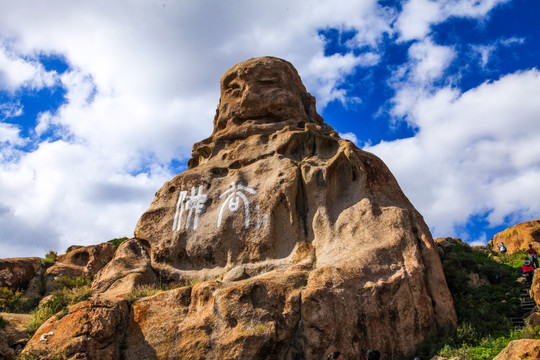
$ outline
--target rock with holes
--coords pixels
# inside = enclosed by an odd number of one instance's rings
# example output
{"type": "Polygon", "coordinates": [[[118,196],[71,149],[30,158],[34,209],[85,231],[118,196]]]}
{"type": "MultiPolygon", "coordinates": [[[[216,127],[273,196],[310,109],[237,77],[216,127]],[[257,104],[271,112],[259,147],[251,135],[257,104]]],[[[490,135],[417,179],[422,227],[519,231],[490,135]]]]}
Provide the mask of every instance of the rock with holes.
{"type": "Polygon", "coordinates": [[[488,245],[492,247],[495,251],[500,251],[496,245],[501,242],[504,243],[509,253],[511,253],[519,249],[528,249],[530,243],[540,253],[540,219],[536,219],[515,225],[499,233],[495,234],[493,238],[489,241],[488,245]]]}
{"type": "MultiPolygon", "coordinates": [[[[163,282],[222,281],[209,294],[212,307],[195,301],[201,295],[192,293],[190,306],[179,310],[189,321],[182,317],[178,342],[166,336],[170,343],[158,346],[175,354],[189,353],[192,358],[319,359],[332,347],[342,348],[347,358],[359,358],[367,348],[377,348],[386,356],[411,353],[424,338],[439,327],[455,326],[456,316],[436,249],[427,226],[401,190],[395,179],[381,160],[340,137],[316,112],[314,99],[305,89],[294,67],[282,59],[265,57],[248,60],[233,67],[221,78],[221,96],[210,137],[194,145],[188,170],[166,183],[157,193],[153,201],[136,226],[135,236],[149,242],[152,266],[163,282]],[[271,310],[246,295],[240,298],[223,296],[257,281],[265,294],[276,293],[279,282],[292,274],[303,274],[296,286],[283,285],[282,295],[271,310]],[[241,322],[228,322],[227,313],[241,312],[245,305],[247,320],[265,321],[264,329],[273,328],[262,341],[241,322]],[[227,349],[227,356],[219,356],[216,348],[227,349]],[[190,313],[204,313],[200,319],[190,317],[190,313]],[[283,311],[293,309],[291,315],[285,319],[283,311]],[[230,308],[226,314],[220,311],[220,306],[230,308]],[[225,348],[222,338],[231,341],[225,348]]],[[[135,319],[142,331],[141,337],[148,340],[158,323],[159,314],[150,311],[135,319]]],[[[149,299],[145,307],[160,306],[158,299],[149,299]]],[[[158,339],[146,343],[156,351],[158,339]]]]}
{"type": "Polygon", "coordinates": [[[242,62],[225,73],[221,81],[221,96],[210,137],[194,145],[188,170],[165,183],[136,225],[134,238],[121,245],[108,265],[99,272],[93,283],[96,299],[106,299],[108,306],[85,303],[72,307],[64,319],[49,321],[40,328],[30,343],[35,351],[61,345],[67,355],[80,354],[84,346],[93,349],[106,349],[110,359],[259,359],[272,360],[322,359],[332,350],[339,349],[347,359],[361,358],[368,348],[377,348],[387,360],[413,353],[417,345],[438,329],[456,326],[456,315],[436,248],[426,224],[403,193],[393,176],[381,160],[343,139],[317,115],[314,98],[306,91],[293,65],[281,59],[263,57],[242,62]],[[67,324],[86,319],[93,324],[98,307],[114,319],[102,326],[107,335],[94,335],[89,326],[68,328],[67,324]],[[137,285],[144,285],[148,296],[134,302],[126,320],[118,307],[137,285]],[[47,339],[50,345],[35,340],[51,331],[55,333],[47,339]],[[112,328],[123,342],[118,349],[112,328]]]}
{"type": "Polygon", "coordinates": [[[55,263],[46,270],[46,294],[49,294],[57,288],[55,280],[60,277],[65,276],[74,278],[80,276],[93,276],[111,260],[116,249],[114,245],[107,242],[105,242],[97,245],[83,246],[72,246],[68,248],[65,254],[59,255],[55,263]]]}

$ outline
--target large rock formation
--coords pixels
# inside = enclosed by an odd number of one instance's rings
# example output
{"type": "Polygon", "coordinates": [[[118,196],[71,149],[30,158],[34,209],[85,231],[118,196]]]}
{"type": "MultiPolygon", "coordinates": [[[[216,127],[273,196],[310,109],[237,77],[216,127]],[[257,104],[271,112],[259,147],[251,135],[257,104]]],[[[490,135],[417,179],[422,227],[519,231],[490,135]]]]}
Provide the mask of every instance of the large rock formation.
{"type": "Polygon", "coordinates": [[[488,245],[492,246],[494,250],[499,251],[496,245],[501,242],[504,243],[510,253],[511,253],[519,249],[528,249],[529,244],[533,244],[534,248],[538,251],[540,251],[540,219],[533,220],[518,224],[494,235],[493,239],[489,241],[488,245]]]}
{"type": "MultiPolygon", "coordinates": [[[[112,261],[97,275],[92,288],[103,293],[99,297],[117,301],[138,285],[157,281],[189,285],[136,301],[125,324],[123,308],[117,307],[118,329],[126,329],[122,355],[126,359],[322,359],[327,352],[337,348],[348,358],[360,358],[368,348],[378,348],[387,359],[413,352],[417,344],[440,328],[455,326],[456,316],[434,243],[424,221],[402,192],[393,176],[381,160],[343,139],[317,114],[314,99],[305,89],[294,67],[283,59],[265,57],[246,61],[231,68],[221,79],[221,96],[210,137],[194,145],[188,170],[164,184],[136,226],[135,237],[116,252],[112,261]]],[[[62,328],[71,319],[69,315],[60,320],[51,320],[47,328],[62,328]]],[[[37,351],[39,346],[36,336],[30,342],[29,347],[37,351]]],[[[118,342],[108,339],[107,348],[118,342]]]]}

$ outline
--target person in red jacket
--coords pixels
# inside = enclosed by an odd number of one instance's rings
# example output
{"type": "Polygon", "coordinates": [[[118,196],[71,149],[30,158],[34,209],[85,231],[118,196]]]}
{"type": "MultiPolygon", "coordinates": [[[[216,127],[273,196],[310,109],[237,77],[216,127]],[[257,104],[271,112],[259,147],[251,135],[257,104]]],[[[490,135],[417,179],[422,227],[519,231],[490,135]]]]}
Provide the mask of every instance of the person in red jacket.
{"type": "Polygon", "coordinates": [[[533,248],[532,244],[529,244],[529,248],[526,252],[528,255],[529,253],[530,261],[534,268],[539,268],[539,263],[537,255],[537,251],[533,248]]]}
{"type": "Polygon", "coordinates": [[[529,263],[531,262],[527,260],[525,261],[524,262],[522,268],[522,273],[525,278],[526,278],[528,283],[532,283],[532,281],[534,273],[534,267],[529,263]]]}

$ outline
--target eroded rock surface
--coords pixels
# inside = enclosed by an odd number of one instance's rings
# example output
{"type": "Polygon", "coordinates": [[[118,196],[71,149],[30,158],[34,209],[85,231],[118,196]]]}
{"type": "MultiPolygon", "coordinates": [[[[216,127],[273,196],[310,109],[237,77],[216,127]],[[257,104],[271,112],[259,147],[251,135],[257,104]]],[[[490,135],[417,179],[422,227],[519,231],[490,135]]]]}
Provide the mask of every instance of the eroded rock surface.
{"type": "Polygon", "coordinates": [[[517,340],[511,341],[509,345],[494,358],[494,360],[524,359],[535,359],[540,357],[540,340],[530,339],[523,339],[521,340],[517,340]]]}
{"type": "Polygon", "coordinates": [[[106,242],[97,245],[83,246],[72,246],[63,254],[59,256],[54,264],[46,270],[46,294],[49,294],[56,289],[56,285],[55,281],[58,277],[65,276],[74,278],[80,276],[95,276],[111,259],[116,250],[113,244],[106,242]]]}
{"type": "Polygon", "coordinates": [[[41,359],[55,358],[64,358],[69,360],[82,359],[105,360],[118,359],[120,355],[120,347],[127,327],[129,310],[127,301],[113,301],[99,297],[95,297],[88,301],[84,301],[70,307],[68,314],[63,317],[53,316],[38,329],[25,348],[22,354],[37,356],[41,359]]]}
{"type": "MultiPolygon", "coordinates": [[[[188,170],[163,185],[136,226],[134,239],[122,244],[111,261],[96,277],[92,287],[105,300],[116,303],[138,285],[156,283],[199,284],[167,291],[135,302],[130,313],[122,349],[123,359],[321,359],[331,349],[340,349],[347,358],[360,358],[368,348],[376,348],[388,359],[413,352],[416,346],[439,327],[455,327],[456,315],[436,248],[426,224],[403,193],[393,176],[381,160],[343,139],[316,113],[314,98],[306,91],[294,67],[284,60],[267,57],[248,60],[231,68],[221,79],[221,95],[211,137],[194,145],[188,170]]],[[[59,329],[67,329],[91,314],[94,307],[85,303],[75,306],[65,318],[46,323],[36,335],[59,329]]],[[[63,330],[62,344],[79,344],[78,332],[63,330]]],[[[117,344],[116,337],[98,346],[117,344]]],[[[116,351],[108,353],[113,359],[120,355],[116,351]]],[[[37,340],[30,342],[38,350],[37,340]]]]}

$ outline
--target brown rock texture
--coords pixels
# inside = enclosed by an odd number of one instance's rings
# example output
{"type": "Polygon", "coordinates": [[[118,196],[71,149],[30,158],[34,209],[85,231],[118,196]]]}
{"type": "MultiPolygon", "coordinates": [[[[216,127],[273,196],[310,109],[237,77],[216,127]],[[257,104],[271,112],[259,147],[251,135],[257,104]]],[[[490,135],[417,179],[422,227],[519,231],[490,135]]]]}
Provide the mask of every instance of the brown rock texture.
{"type": "Polygon", "coordinates": [[[188,170],[165,183],[137,224],[134,238],[121,244],[112,261],[97,274],[92,287],[99,295],[91,301],[73,306],[64,318],[50,320],[41,327],[27,347],[29,351],[47,349],[74,359],[86,349],[86,359],[101,359],[102,353],[92,349],[107,349],[108,359],[251,359],[320,360],[332,349],[339,349],[346,358],[361,358],[368,348],[377,348],[386,360],[412,353],[417,345],[439,328],[456,326],[456,315],[436,248],[426,224],[402,192],[393,176],[381,160],[343,139],[316,113],[314,98],[307,92],[293,66],[280,58],[264,57],[245,61],[231,68],[221,78],[221,96],[210,137],[194,145],[188,170]],[[157,283],[189,285],[135,301],[128,316],[122,300],[138,286],[157,283]],[[76,330],[81,320],[91,324],[103,322],[105,318],[111,319],[91,335],[91,329],[76,330]],[[45,345],[38,337],[51,331],[55,332],[45,345]],[[107,317],[97,317],[96,312],[107,311],[107,317]]]}
{"type": "Polygon", "coordinates": [[[106,299],[95,297],[88,301],[84,301],[70,307],[68,314],[61,318],[57,315],[49,319],[39,328],[23,350],[23,354],[39,356],[43,359],[53,358],[64,358],[68,360],[85,359],[105,360],[118,359],[120,354],[120,347],[128,321],[129,310],[127,301],[113,301],[106,299]]]}
{"type": "Polygon", "coordinates": [[[540,309],[540,269],[536,269],[534,273],[533,281],[531,285],[530,291],[530,295],[534,300],[538,308],[540,309]]]}
{"type": "Polygon", "coordinates": [[[524,339],[520,340],[514,340],[503,350],[493,359],[495,360],[523,359],[533,359],[540,358],[540,340],[528,339],[524,339]]]}
{"type": "MultiPolygon", "coordinates": [[[[278,335],[251,351],[250,356],[271,352],[277,359],[304,356],[308,359],[320,359],[331,345],[343,350],[347,357],[357,358],[369,347],[378,348],[385,354],[410,353],[426,334],[436,330],[437,326],[454,326],[456,319],[453,305],[431,235],[423,220],[402,192],[393,176],[381,160],[340,137],[316,114],[314,98],[307,93],[295,69],[285,60],[267,57],[248,60],[231,68],[221,79],[221,96],[214,122],[214,131],[209,138],[195,144],[189,169],[164,185],[136,226],[135,236],[150,242],[152,266],[163,280],[174,281],[223,279],[222,287],[236,280],[256,278],[260,274],[273,273],[273,277],[286,277],[291,272],[303,272],[306,282],[296,288],[301,322],[291,322],[295,335],[287,340],[288,345],[282,348],[278,335]],[[296,350],[286,355],[286,347],[296,350]]],[[[197,350],[197,345],[187,342],[176,342],[177,352],[189,350],[193,357],[218,358],[197,350]]],[[[211,340],[227,335],[216,328],[201,324],[195,328],[208,334],[210,348],[218,345],[211,340]]],[[[238,350],[247,346],[246,341],[237,340],[232,346],[238,350]]],[[[263,307],[262,302],[251,303],[254,310],[263,307]]],[[[239,305],[225,297],[231,307],[239,305]]],[[[272,322],[278,320],[272,315],[267,315],[272,322]]],[[[214,322],[220,317],[214,312],[214,322]]]]}
{"type": "Polygon", "coordinates": [[[106,291],[110,297],[115,296],[124,297],[133,292],[138,285],[151,284],[156,283],[157,278],[150,264],[149,246],[146,241],[134,239],[130,239],[122,243],[116,252],[114,257],[97,275],[92,284],[92,290],[95,292],[102,292],[106,291]]]}
{"type": "Polygon", "coordinates": [[[82,276],[92,276],[98,273],[111,259],[116,249],[113,244],[106,242],[97,245],[85,246],[72,246],[67,250],[66,254],[59,255],[56,262],[46,270],[46,293],[49,294],[57,288],[54,280],[61,276],[75,277],[82,276]]]}
{"type": "Polygon", "coordinates": [[[14,258],[0,259],[0,287],[7,287],[13,290],[27,289],[26,288],[30,282],[42,268],[41,259],[36,257],[30,258],[14,258]]]}
{"type": "Polygon", "coordinates": [[[508,252],[511,253],[519,249],[528,249],[528,245],[532,243],[534,248],[538,251],[540,251],[540,219],[536,219],[530,221],[518,224],[501,232],[494,235],[493,239],[489,241],[488,245],[492,246],[494,250],[499,251],[498,247],[496,246],[499,242],[503,242],[507,248],[508,252]]]}

